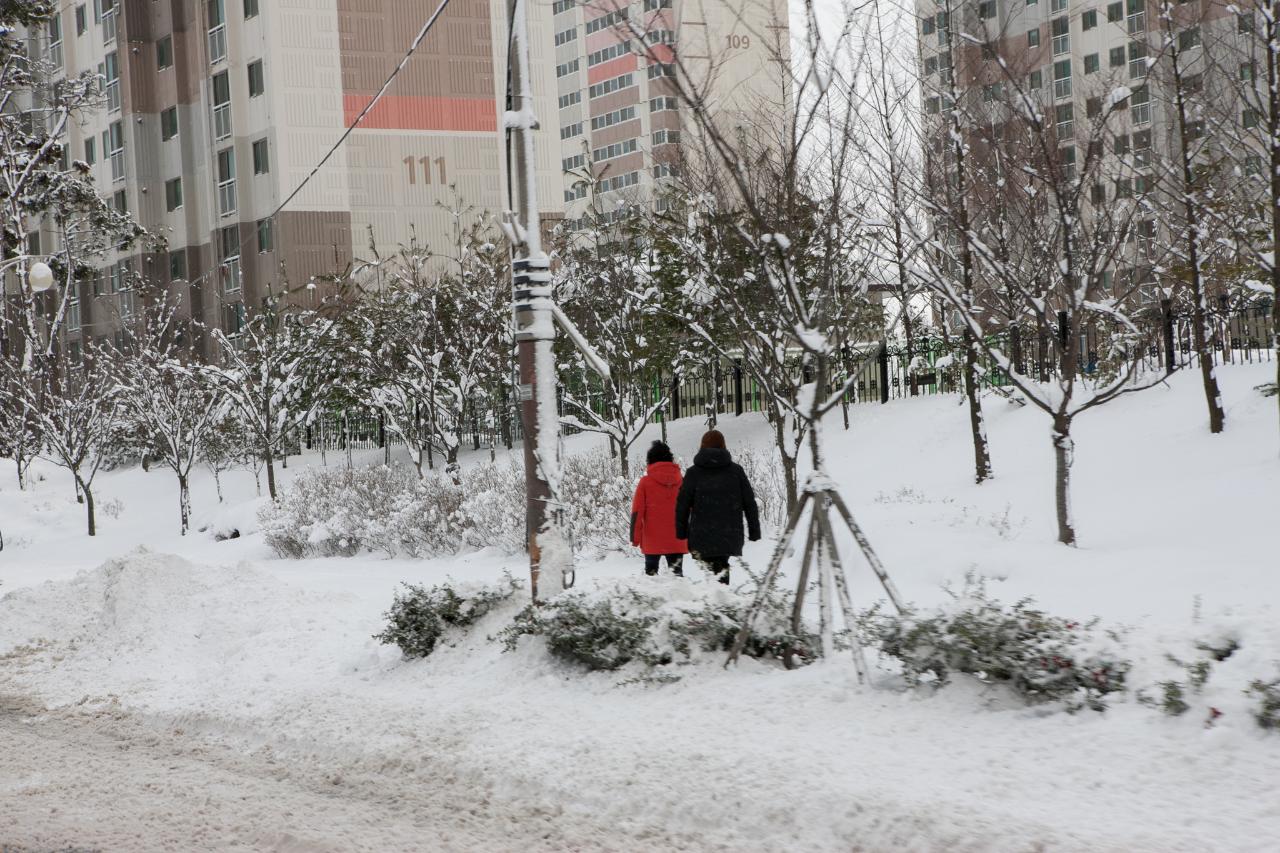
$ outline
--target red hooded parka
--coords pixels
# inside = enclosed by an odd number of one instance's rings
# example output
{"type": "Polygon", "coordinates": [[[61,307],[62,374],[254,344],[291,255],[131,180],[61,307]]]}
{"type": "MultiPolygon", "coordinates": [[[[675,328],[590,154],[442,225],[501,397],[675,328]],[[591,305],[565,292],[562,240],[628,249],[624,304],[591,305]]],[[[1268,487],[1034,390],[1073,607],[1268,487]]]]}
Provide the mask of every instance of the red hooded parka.
{"type": "Polygon", "coordinates": [[[639,481],[633,501],[631,517],[631,541],[647,555],[685,554],[688,550],[686,540],[677,538],[675,534],[676,520],[676,501],[682,482],[680,467],[672,461],[648,464],[647,472],[639,481]]]}

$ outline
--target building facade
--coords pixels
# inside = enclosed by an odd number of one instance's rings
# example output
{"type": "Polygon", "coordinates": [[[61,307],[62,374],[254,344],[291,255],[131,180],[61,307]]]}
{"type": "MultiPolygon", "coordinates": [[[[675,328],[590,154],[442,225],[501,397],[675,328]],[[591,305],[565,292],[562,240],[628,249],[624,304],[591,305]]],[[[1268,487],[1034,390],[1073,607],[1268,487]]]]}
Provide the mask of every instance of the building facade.
{"type": "MultiPolygon", "coordinates": [[[[164,289],[191,322],[192,339],[207,358],[214,355],[207,327],[233,332],[271,295],[311,308],[332,294],[334,277],[410,242],[447,255],[461,209],[498,213],[507,209],[505,144],[501,118],[506,102],[507,9],[505,0],[453,0],[375,108],[361,115],[435,7],[418,0],[88,0],[63,4],[44,31],[31,34],[31,44],[67,75],[96,71],[103,81],[106,107],[68,130],[68,159],[87,163],[102,194],[163,242],[159,248],[106,257],[97,278],[82,283],[68,311],[67,342],[73,353],[91,339],[117,339],[141,305],[140,289],[164,289]],[[314,177],[309,173],[353,124],[352,133],[314,177]]],[[[694,66],[702,58],[723,109],[758,91],[782,98],[782,74],[767,73],[765,34],[786,41],[773,7],[690,4],[687,9],[672,0],[607,0],[604,6],[559,0],[531,3],[529,18],[534,109],[540,120],[537,172],[541,208],[547,219],[581,216],[590,196],[607,208],[623,200],[649,199],[675,161],[683,128],[666,61],[679,43],[694,66]],[[643,22],[644,36],[629,35],[635,21],[643,22]]]]}

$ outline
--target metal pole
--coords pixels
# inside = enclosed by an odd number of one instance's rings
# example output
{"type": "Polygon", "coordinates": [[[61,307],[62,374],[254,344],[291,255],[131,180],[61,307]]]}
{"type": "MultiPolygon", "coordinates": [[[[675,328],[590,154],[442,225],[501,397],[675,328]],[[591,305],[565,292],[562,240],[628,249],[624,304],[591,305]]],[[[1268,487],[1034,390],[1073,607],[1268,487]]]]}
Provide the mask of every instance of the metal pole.
{"type": "Polygon", "coordinates": [[[514,216],[509,215],[506,229],[513,246],[513,322],[517,351],[519,406],[524,435],[523,451],[526,487],[526,528],[530,565],[531,590],[534,601],[549,598],[563,589],[572,565],[571,556],[548,504],[554,504],[559,466],[559,419],[556,402],[553,347],[555,326],[549,259],[542,247],[535,171],[534,130],[539,126],[534,112],[530,81],[527,16],[527,0],[513,0],[508,65],[511,103],[504,119],[513,161],[510,179],[516,201],[514,216]]]}

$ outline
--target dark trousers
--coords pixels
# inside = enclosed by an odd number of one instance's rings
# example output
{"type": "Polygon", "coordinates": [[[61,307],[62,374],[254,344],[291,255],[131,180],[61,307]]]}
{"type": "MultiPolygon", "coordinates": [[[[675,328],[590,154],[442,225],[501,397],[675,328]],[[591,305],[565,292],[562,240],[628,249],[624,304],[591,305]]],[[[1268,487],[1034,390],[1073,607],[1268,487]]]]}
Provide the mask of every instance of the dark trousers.
{"type": "Polygon", "coordinates": [[[730,557],[716,557],[700,555],[695,555],[705,570],[709,571],[716,575],[720,583],[725,584],[729,584],[730,557]]]}
{"type": "MultiPolygon", "coordinates": [[[[664,555],[656,554],[645,554],[645,574],[652,576],[657,574],[659,569],[660,561],[664,555]]],[[[665,557],[667,564],[673,571],[676,576],[683,576],[682,567],[683,554],[667,554],[665,557]]]]}

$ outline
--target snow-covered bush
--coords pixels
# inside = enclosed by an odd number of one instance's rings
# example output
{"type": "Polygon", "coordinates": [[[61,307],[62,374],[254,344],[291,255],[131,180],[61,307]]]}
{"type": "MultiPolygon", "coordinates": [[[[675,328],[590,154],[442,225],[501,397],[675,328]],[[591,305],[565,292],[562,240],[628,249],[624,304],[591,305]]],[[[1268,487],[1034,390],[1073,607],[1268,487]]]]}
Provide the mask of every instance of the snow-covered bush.
{"type": "MultiPolygon", "coordinates": [[[[471,465],[462,469],[460,485],[444,474],[432,474],[420,479],[411,468],[382,466],[360,469],[311,468],[300,472],[291,487],[261,509],[259,518],[266,542],[282,557],[351,556],[363,551],[383,552],[388,555],[428,556],[455,552],[464,548],[496,547],[513,554],[525,546],[525,499],[523,471],[515,461],[471,465]]],[[[621,477],[617,465],[604,450],[567,458],[564,468],[563,491],[568,523],[578,546],[605,550],[627,548],[629,513],[633,485],[621,477]]]]}
{"type": "Polygon", "coordinates": [[[1258,725],[1264,729],[1271,730],[1280,730],[1280,677],[1269,681],[1254,680],[1245,694],[1255,699],[1256,704],[1252,711],[1253,716],[1258,725]]]}
{"type": "MultiPolygon", "coordinates": [[[[706,587],[680,586],[680,595],[666,598],[625,583],[590,591],[572,590],[540,605],[525,608],[499,636],[507,650],[514,650],[524,636],[541,637],[550,655],[592,671],[612,671],[632,663],[648,668],[694,662],[701,656],[726,652],[737,635],[753,595],[730,591],[716,585],[706,587]]],[[[794,635],[790,629],[791,603],[787,591],[773,590],[743,653],[753,657],[781,659],[789,653],[795,661],[810,662],[819,652],[819,641],[813,634],[794,635]]]]}
{"type": "Polygon", "coordinates": [[[1047,614],[1035,608],[1029,598],[1006,606],[989,595],[982,579],[969,576],[961,593],[952,593],[953,601],[931,613],[912,611],[903,616],[883,613],[877,607],[861,615],[859,629],[865,643],[899,662],[906,682],[914,687],[926,682],[946,684],[955,672],[973,676],[983,683],[1006,685],[1027,704],[1062,701],[1070,711],[1085,707],[1104,710],[1106,695],[1123,690],[1130,664],[1097,647],[1092,623],[1083,624],[1047,614]]]}
{"type": "Polygon", "coordinates": [[[784,470],[776,446],[762,447],[744,445],[734,450],[733,458],[742,468],[753,488],[762,521],[768,525],[779,527],[785,523],[787,511],[784,470]]]}
{"type": "Polygon", "coordinates": [[[444,546],[457,540],[450,530],[453,512],[460,499],[439,483],[428,486],[407,470],[379,466],[362,469],[307,469],[299,474],[290,488],[277,501],[266,503],[258,516],[266,542],[281,556],[296,558],[307,556],[351,556],[363,550],[383,552],[390,556],[402,552],[417,555],[421,546],[431,542],[444,546]]]}
{"type": "Polygon", "coordinates": [[[465,629],[489,613],[499,604],[511,598],[518,585],[508,576],[504,584],[464,589],[460,591],[446,584],[427,589],[422,586],[404,583],[405,592],[396,592],[392,606],[385,615],[388,621],[387,628],[373,637],[382,643],[397,645],[406,658],[420,658],[430,655],[448,629],[465,629]]]}
{"type": "Polygon", "coordinates": [[[631,503],[636,482],[621,475],[621,467],[617,459],[611,457],[605,448],[566,457],[562,468],[562,499],[568,506],[568,523],[575,541],[579,546],[605,550],[623,550],[629,546],[629,524],[631,503]]]}
{"type": "Polygon", "coordinates": [[[524,550],[526,514],[524,471],[515,460],[501,463],[487,463],[462,469],[462,501],[459,508],[460,515],[466,521],[462,534],[466,545],[475,548],[495,546],[508,553],[515,553],[524,550]]]}
{"type": "Polygon", "coordinates": [[[1170,654],[1166,656],[1166,660],[1186,673],[1184,679],[1169,679],[1157,683],[1158,696],[1152,696],[1148,691],[1140,690],[1137,695],[1138,701],[1143,704],[1158,708],[1168,716],[1180,716],[1190,710],[1190,704],[1186,701],[1189,695],[1199,695],[1208,681],[1211,668],[1211,660],[1203,659],[1187,663],[1170,654]]]}

